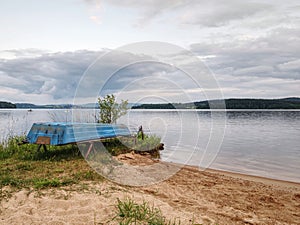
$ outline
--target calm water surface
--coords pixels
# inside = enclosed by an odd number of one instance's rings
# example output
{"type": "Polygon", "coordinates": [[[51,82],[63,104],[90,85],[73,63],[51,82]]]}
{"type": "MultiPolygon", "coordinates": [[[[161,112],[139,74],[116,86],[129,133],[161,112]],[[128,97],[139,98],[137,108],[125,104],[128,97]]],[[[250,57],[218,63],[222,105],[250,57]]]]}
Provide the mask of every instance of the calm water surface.
{"type": "MultiPolygon", "coordinates": [[[[118,123],[123,123],[129,126],[132,132],[136,132],[139,125],[143,125],[145,132],[156,134],[162,137],[162,141],[165,145],[165,149],[162,153],[162,160],[167,161],[212,168],[291,181],[300,182],[300,111],[239,111],[215,112],[212,115],[210,111],[195,111],[181,110],[177,111],[167,110],[130,110],[128,114],[120,119],[118,123]],[[216,144],[213,151],[207,147],[211,144],[216,144]],[[218,148],[218,143],[220,143],[220,148],[218,148]]],[[[69,110],[46,110],[36,109],[31,112],[17,109],[18,110],[0,110],[0,137],[3,141],[9,136],[13,135],[26,134],[30,128],[33,122],[61,121],[65,122],[75,120],[81,122],[94,122],[94,110],[81,110],[80,115],[74,114],[69,110]]]]}

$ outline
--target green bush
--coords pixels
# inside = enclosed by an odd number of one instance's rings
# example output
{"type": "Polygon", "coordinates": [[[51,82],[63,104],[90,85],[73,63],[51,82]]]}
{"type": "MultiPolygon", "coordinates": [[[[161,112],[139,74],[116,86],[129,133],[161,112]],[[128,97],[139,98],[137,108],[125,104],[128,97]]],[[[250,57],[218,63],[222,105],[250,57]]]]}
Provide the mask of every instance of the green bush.
{"type": "Polygon", "coordinates": [[[145,151],[154,150],[158,148],[160,144],[161,140],[159,136],[154,135],[148,136],[150,135],[145,135],[144,138],[144,140],[140,138],[137,138],[137,140],[134,146],[133,147],[134,150],[141,151],[145,151]]]}
{"type": "Polygon", "coordinates": [[[160,148],[161,141],[160,137],[159,137],[155,135],[144,135],[144,139],[142,139],[138,137],[129,137],[115,138],[108,140],[103,143],[103,145],[105,148],[111,155],[116,156],[120,154],[124,154],[133,151],[136,153],[142,154],[146,152],[150,153],[153,157],[158,158],[160,157],[159,146],[160,148]]]}

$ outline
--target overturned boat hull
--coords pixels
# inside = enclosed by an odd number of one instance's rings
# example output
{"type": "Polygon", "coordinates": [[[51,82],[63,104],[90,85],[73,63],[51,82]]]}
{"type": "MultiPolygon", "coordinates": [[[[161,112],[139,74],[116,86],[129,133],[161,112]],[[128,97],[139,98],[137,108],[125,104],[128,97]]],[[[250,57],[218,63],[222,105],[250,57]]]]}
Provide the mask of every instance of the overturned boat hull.
{"type": "Polygon", "coordinates": [[[82,142],[110,138],[121,136],[130,136],[131,134],[129,129],[125,125],[113,124],[89,123],[63,123],[50,122],[46,123],[34,123],[31,128],[27,136],[27,143],[38,144],[61,145],[82,142]]]}

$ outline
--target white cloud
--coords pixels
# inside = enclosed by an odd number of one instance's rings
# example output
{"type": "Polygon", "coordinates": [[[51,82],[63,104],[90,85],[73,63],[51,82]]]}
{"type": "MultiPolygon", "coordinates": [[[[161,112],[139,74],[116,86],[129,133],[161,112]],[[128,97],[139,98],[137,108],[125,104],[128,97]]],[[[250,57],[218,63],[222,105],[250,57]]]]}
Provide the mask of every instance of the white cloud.
{"type": "Polygon", "coordinates": [[[272,5],[270,4],[261,3],[249,1],[229,0],[231,1],[205,1],[193,2],[193,6],[187,6],[181,18],[181,22],[183,23],[199,25],[211,27],[215,27],[222,26],[229,24],[230,22],[254,16],[264,11],[272,9],[272,5]]]}
{"type": "Polygon", "coordinates": [[[139,12],[139,16],[137,19],[139,24],[143,24],[148,22],[159,16],[163,15],[166,12],[179,9],[190,2],[192,1],[190,0],[167,0],[163,1],[157,0],[146,1],[134,0],[126,0],[122,1],[116,0],[104,0],[103,3],[105,4],[112,5],[116,7],[121,7],[129,9],[134,9],[138,11],[139,12]]]}
{"type": "MultiPolygon", "coordinates": [[[[293,17],[299,15],[294,11],[299,6],[297,1],[290,0],[289,2],[261,0],[263,1],[242,0],[229,0],[225,1],[215,0],[208,1],[202,0],[167,0],[163,1],[159,0],[144,1],[134,0],[126,0],[122,1],[116,0],[104,0],[100,3],[126,9],[133,9],[137,11],[139,16],[136,18],[139,24],[144,24],[150,22],[159,17],[161,18],[168,15],[169,19],[178,24],[189,24],[198,25],[206,27],[214,27],[225,26],[233,22],[246,19],[249,21],[243,21],[243,23],[253,27],[254,26],[258,27],[275,26],[279,23],[287,22],[293,17]]],[[[96,8],[101,4],[96,0],[84,0],[96,8]]]]}

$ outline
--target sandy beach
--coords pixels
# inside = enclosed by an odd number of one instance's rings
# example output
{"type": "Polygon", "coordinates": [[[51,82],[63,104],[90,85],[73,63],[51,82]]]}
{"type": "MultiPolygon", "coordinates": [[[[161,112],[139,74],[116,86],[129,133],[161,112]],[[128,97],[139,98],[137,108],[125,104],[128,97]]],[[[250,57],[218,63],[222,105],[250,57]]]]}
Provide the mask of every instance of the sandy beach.
{"type": "MultiPolygon", "coordinates": [[[[141,187],[131,187],[119,185],[108,181],[100,183],[89,182],[76,187],[54,188],[37,191],[29,190],[21,190],[12,193],[10,197],[2,199],[0,210],[0,224],[99,224],[119,224],[111,219],[116,211],[115,206],[118,199],[131,198],[138,202],[146,201],[162,210],[164,216],[170,219],[179,218],[182,224],[300,224],[300,184],[227,172],[211,170],[200,171],[196,168],[186,166],[169,179],[157,184],[141,187]]],[[[130,164],[143,161],[140,155],[120,158],[130,164]]],[[[153,163],[147,157],[144,162],[153,163]]]]}

